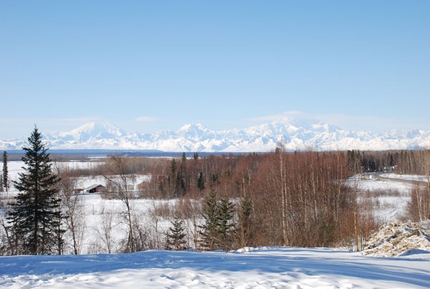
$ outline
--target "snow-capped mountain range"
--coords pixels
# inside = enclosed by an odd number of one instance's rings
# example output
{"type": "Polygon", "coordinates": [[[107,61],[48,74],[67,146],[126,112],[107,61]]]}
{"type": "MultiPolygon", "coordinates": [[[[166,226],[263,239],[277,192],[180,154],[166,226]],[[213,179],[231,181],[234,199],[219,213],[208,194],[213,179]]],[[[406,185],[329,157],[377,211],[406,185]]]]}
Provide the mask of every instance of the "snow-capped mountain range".
{"type": "MultiPolygon", "coordinates": [[[[264,124],[243,129],[237,129],[217,131],[212,130],[199,123],[183,125],[178,131],[162,131],[152,134],[129,133],[108,122],[96,123],[88,123],[67,132],[55,132],[43,135],[49,149],[73,150],[78,149],[129,150],[154,150],[168,152],[264,152],[273,151],[281,140],[287,150],[349,150],[353,149],[366,150],[376,150],[430,148],[430,131],[419,130],[405,131],[393,130],[387,133],[379,133],[367,131],[348,131],[332,125],[315,120],[311,121],[302,121],[291,119],[279,119],[279,120],[264,124]]],[[[0,140],[0,150],[18,150],[27,144],[27,138],[15,140],[0,140]]]]}

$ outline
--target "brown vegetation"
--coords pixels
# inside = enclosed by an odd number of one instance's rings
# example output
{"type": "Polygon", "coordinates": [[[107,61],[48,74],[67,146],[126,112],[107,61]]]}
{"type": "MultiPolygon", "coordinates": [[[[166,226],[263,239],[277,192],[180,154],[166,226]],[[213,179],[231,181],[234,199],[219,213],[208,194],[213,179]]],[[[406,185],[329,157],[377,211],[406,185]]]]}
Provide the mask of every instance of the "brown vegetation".
{"type": "Polygon", "coordinates": [[[425,184],[416,184],[413,188],[411,192],[411,198],[407,208],[408,210],[408,215],[410,219],[415,222],[418,222],[426,220],[430,218],[430,183],[428,182],[425,184]]]}
{"type": "MultiPolygon", "coordinates": [[[[106,179],[109,198],[120,199],[124,205],[124,211],[120,213],[127,226],[127,235],[119,251],[132,252],[145,249],[165,247],[158,226],[159,220],[172,220],[176,218],[178,223],[185,225],[186,247],[197,246],[201,241],[202,236],[199,229],[203,227],[205,202],[210,193],[215,193],[217,200],[230,200],[233,214],[228,221],[229,230],[217,248],[233,249],[248,246],[280,245],[309,247],[359,244],[362,237],[367,237],[380,225],[374,220],[373,213],[380,205],[377,198],[385,196],[400,197],[399,191],[383,191],[359,192],[356,187],[347,184],[347,179],[357,173],[380,171],[394,171],[400,173],[430,175],[430,151],[340,152],[287,152],[281,147],[270,153],[231,154],[200,157],[195,153],[193,157],[161,158],[112,156],[92,168],[61,171],[63,181],[61,191],[66,193],[64,205],[67,209],[69,217],[67,225],[73,237],[72,249],[74,254],[80,254],[83,228],[80,217],[79,204],[67,193],[77,177],[103,175],[106,179]],[[135,215],[130,200],[136,197],[163,200],[175,199],[175,202],[157,202],[149,214],[155,223],[152,227],[144,228],[139,222],[140,216],[135,215]],[[150,180],[139,185],[139,192],[129,192],[128,183],[134,175],[151,175],[150,180]]],[[[430,185],[417,184],[412,191],[409,206],[409,218],[420,221],[430,217],[430,185]]],[[[113,252],[111,236],[112,224],[112,213],[105,218],[100,235],[106,252],[113,252]]],[[[95,253],[98,246],[94,245],[95,253]]]]}
{"type": "MultiPolygon", "coordinates": [[[[147,187],[152,189],[145,194],[154,198],[184,198],[199,199],[214,191],[221,195],[227,195],[230,199],[246,200],[248,204],[246,219],[248,223],[240,225],[244,217],[240,220],[237,232],[240,237],[240,246],[271,245],[314,246],[327,246],[337,244],[348,238],[353,238],[356,233],[354,223],[366,221],[357,210],[356,196],[354,190],[345,184],[346,179],[352,175],[346,154],[342,152],[301,152],[289,153],[279,149],[275,152],[264,154],[227,155],[188,159],[184,158],[171,160],[163,166],[160,164],[152,170],[153,178],[147,187]]],[[[237,216],[244,207],[236,206],[237,216]]]]}

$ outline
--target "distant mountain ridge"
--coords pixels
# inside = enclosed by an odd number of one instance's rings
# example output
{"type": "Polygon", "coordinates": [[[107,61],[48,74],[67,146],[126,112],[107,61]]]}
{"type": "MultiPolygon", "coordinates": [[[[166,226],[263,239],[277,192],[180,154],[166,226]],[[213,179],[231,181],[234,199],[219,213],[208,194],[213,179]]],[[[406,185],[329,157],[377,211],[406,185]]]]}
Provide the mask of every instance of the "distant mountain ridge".
{"type": "MultiPolygon", "coordinates": [[[[186,124],[176,131],[162,131],[152,134],[129,133],[108,122],[94,122],[85,124],[68,132],[56,132],[44,135],[44,140],[50,149],[72,150],[77,149],[134,150],[155,150],[169,152],[264,152],[273,151],[281,140],[287,150],[349,150],[353,149],[366,150],[415,149],[430,148],[430,131],[419,130],[401,131],[393,130],[387,133],[379,133],[367,131],[350,131],[316,120],[309,120],[305,121],[287,118],[286,118],[256,126],[252,126],[244,129],[236,129],[216,131],[210,129],[199,123],[193,124],[186,124]]],[[[19,140],[0,140],[0,150],[20,150],[26,143],[25,139],[19,140]]]]}

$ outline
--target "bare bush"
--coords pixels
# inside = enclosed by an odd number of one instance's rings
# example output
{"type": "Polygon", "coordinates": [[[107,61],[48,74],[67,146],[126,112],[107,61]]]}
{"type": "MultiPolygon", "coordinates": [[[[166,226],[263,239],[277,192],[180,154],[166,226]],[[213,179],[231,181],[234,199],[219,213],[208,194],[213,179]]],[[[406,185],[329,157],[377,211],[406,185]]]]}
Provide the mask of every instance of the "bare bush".
{"type": "Polygon", "coordinates": [[[112,253],[116,253],[115,243],[113,239],[113,235],[114,226],[117,226],[114,222],[115,218],[115,214],[112,210],[107,210],[104,206],[100,208],[101,210],[100,218],[101,216],[100,228],[97,224],[94,229],[98,238],[92,246],[92,250],[88,253],[106,253],[110,254],[112,253]],[[103,248],[98,240],[105,246],[103,248]]]}
{"type": "Polygon", "coordinates": [[[174,209],[170,203],[168,202],[162,202],[158,201],[160,202],[152,202],[152,206],[153,205],[149,213],[151,216],[156,217],[167,219],[172,216],[174,215],[174,209]]]}
{"type": "Polygon", "coordinates": [[[174,213],[175,216],[179,216],[182,219],[191,219],[196,216],[200,215],[202,207],[200,202],[190,198],[184,197],[179,199],[175,202],[174,213]]]}

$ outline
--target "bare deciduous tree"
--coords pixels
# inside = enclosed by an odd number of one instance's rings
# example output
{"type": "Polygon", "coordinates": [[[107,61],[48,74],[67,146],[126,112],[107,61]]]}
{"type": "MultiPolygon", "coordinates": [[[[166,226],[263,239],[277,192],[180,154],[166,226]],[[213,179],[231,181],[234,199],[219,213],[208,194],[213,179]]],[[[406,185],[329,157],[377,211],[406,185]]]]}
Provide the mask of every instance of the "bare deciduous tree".
{"type": "Polygon", "coordinates": [[[85,210],[84,208],[85,204],[83,199],[81,196],[74,194],[74,190],[76,185],[76,179],[71,177],[70,169],[66,168],[58,169],[58,173],[61,178],[59,184],[60,196],[62,200],[62,205],[65,215],[68,216],[65,220],[67,227],[67,232],[71,235],[73,255],[74,253],[76,255],[81,253],[81,249],[86,225],[85,224],[85,210]]]}
{"type": "Polygon", "coordinates": [[[131,199],[135,198],[134,191],[129,191],[129,186],[133,184],[135,179],[134,175],[127,175],[128,170],[126,161],[123,157],[119,156],[111,156],[108,163],[109,165],[109,173],[104,175],[107,180],[113,186],[115,196],[120,199],[125,206],[125,210],[123,213],[127,226],[127,240],[125,243],[124,252],[136,252],[138,249],[137,243],[142,243],[139,239],[140,234],[135,235],[135,229],[138,222],[133,213],[133,211],[131,199]]]}

